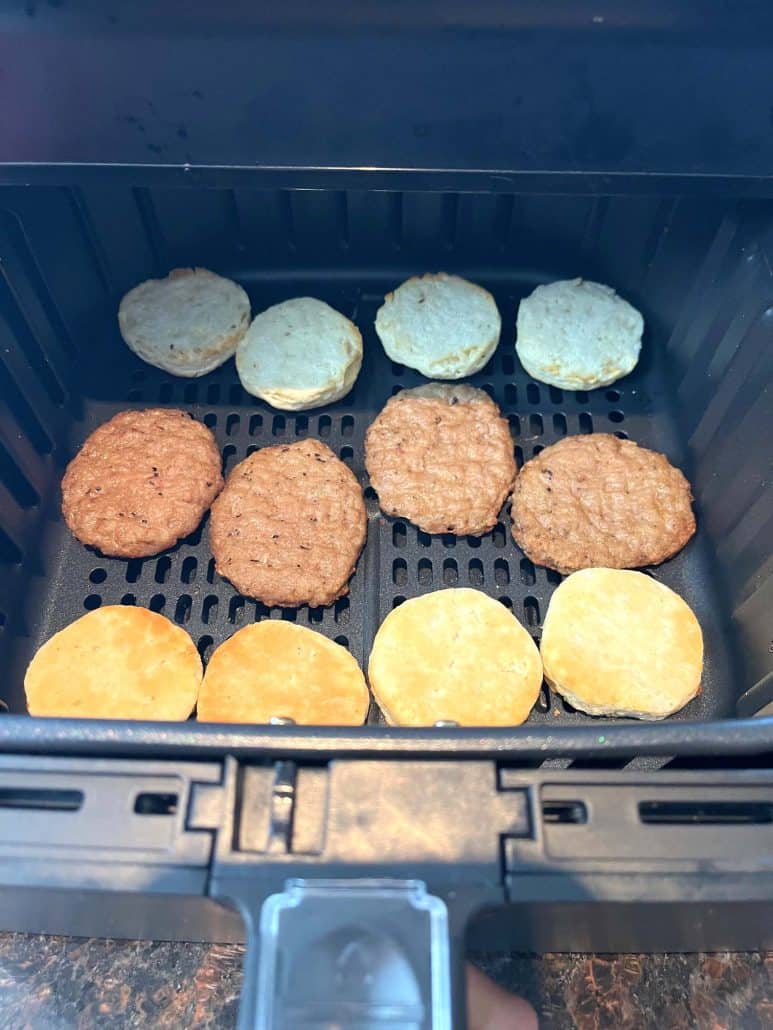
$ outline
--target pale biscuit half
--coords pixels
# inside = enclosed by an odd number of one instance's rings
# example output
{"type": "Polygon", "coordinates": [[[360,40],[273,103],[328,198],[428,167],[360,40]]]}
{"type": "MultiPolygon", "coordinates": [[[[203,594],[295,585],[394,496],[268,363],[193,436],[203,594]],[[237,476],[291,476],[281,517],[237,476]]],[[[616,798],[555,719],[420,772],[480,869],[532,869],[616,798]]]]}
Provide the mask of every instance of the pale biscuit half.
{"type": "Polygon", "coordinates": [[[551,599],[543,627],[541,650],[546,680],[576,708],[592,715],[625,716],[648,720],[662,719],[678,711],[699,693],[703,659],[703,641],[700,625],[690,607],[674,591],[641,572],[594,567],[576,572],[559,585],[551,599]]]}
{"type": "Polygon", "coordinates": [[[357,661],[345,648],[311,629],[281,621],[267,620],[242,628],[217,648],[210,658],[199,696],[197,715],[199,721],[260,724],[267,723],[273,718],[290,718],[300,725],[362,725],[369,707],[369,692],[357,661]]]}
{"type": "Polygon", "coordinates": [[[437,273],[411,278],[387,295],[376,317],[375,328],[390,360],[417,370],[430,379],[458,379],[472,374],[482,369],[496,348],[500,337],[501,318],[493,297],[483,288],[455,275],[437,273]]]}
{"type": "Polygon", "coordinates": [[[279,409],[297,411],[336,401],[350,392],[361,367],[363,351],[361,333],[351,321],[324,302],[315,298],[301,297],[275,305],[256,316],[236,351],[236,367],[244,389],[279,409]]]}
{"type": "Polygon", "coordinates": [[[128,347],[146,362],[174,375],[185,377],[200,377],[217,368],[232,356],[250,321],[250,304],[248,296],[240,285],[203,268],[174,269],[166,278],[147,280],[129,291],[122,299],[118,314],[120,331],[128,347]]]}
{"type": "Polygon", "coordinates": [[[37,716],[171,721],[187,719],[195,706],[202,677],[202,662],[190,635],[161,615],[141,607],[112,605],[91,611],[51,637],[36,653],[27,670],[24,683],[29,714],[37,716]]]}
{"type": "Polygon", "coordinates": [[[389,614],[378,630],[369,660],[368,675],[371,689],[389,725],[430,726],[443,719],[456,722],[462,726],[512,726],[524,723],[537,699],[542,681],[542,664],[535,642],[515,617],[498,601],[475,589],[461,588],[433,592],[407,600],[389,614]]]}
{"type": "Polygon", "coordinates": [[[525,371],[535,379],[556,387],[571,390],[587,390],[608,385],[631,372],[639,359],[644,321],[640,313],[609,286],[577,278],[537,287],[530,296],[521,301],[518,309],[516,351],[525,371]]]}

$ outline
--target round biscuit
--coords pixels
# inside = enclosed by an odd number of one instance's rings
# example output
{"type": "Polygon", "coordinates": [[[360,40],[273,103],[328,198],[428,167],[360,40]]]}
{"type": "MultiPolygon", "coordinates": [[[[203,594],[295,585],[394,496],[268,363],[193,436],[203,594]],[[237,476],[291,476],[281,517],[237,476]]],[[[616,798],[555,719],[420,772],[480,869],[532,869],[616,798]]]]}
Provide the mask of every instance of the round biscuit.
{"type": "Polygon", "coordinates": [[[430,726],[441,720],[455,721],[462,726],[512,726],[524,723],[538,697],[542,681],[542,665],[537,647],[528,632],[502,604],[476,589],[460,588],[441,590],[405,601],[388,615],[377,632],[369,660],[368,677],[373,693],[389,725],[430,726]]]}
{"type": "Polygon", "coordinates": [[[362,491],[354,474],[326,445],[312,438],[289,444],[259,449],[233,468],[212,510],[209,528],[211,545],[218,573],[230,581],[242,594],[259,599],[268,606],[328,605],[348,591],[348,584],[365,541],[367,519],[362,491]]]}
{"type": "Polygon", "coordinates": [[[113,605],[91,611],[51,637],[36,653],[27,670],[24,683],[29,714],[36,716],[169,721],[187,719],[195,706],[202,677],[202,663],[198,652],[189,635],[162,615],[140,607],[113,605]]]}
{"type": "Polygon", "coordinates": [[[496,403],[483,391],[469,386],[434,383],[397,393],[388,402],[365,433],[365,465],[383,511],[389,515],[405,517],[428,533],[454,533],[460,535],[481,535],[493,528],[516,474],[513,445],[507,420],[503,418],[496,403]]]}
{"type": "Polygon", "coordinates": [[[277,304],[256,316],[237,348],[236,357],[237,372],[245,390],[279,409],[296,411],[311,408],[338,400],[351,391],[361,366],[363,351],[361,333],[351,321],[325,303],[315,298],[303,297],[277,304]]]}
{"type": "Polygon", "coordinates": [[[212,432],[185,412],[173,409],[123,410],[92,432],[67,467],[62,483],[62,512],[69,529],[80,542],[99,549],[105,555],[119,557],[148,557],[168,548],[194,531],[223,485],[220,452],[212,432]]]}
{"type": "Polygon", "coordinates": [[[495,350],[500,337],[501,319],[494,299],[485,289],[458,276],[440,273],[411,278],[387,295],[376,316],[375,327],[389,359],[416,370],[429,378],[455,380],[472,374],[482,369],[495,350]]]}
{"type": "Polygon", "coordinates": [[[699,693],[703,660],[703,638],[698,620],[684,600],[663,584],[640,572],[595,567],[576,572],[558,586],[550,601],[541,637],[541,650],[546,680],[574,707],[589,714],[660,720],[680,710],[699,693]]]}
{"type": "Polygon", "coordinates": [[[232,356],[250,321],[250,304],[248,296],[240,285],[203,268],[186,268],[172,270],[166,278],[148,280],[135,287],[124,296],[119,307],[118,318],[121,334],[128,347],[144,361],[169,373],[184,377],[200,377],[217,368],[232,356]]]}
{"type": "Polygon", "coordinates": [[[345,726],[363,724],[369,707],[369,694],[362,671],[353,656],[342,646],[309,628],[278,620],[266,620],[242,628],[217,648],[209,660],[199,696],[197,715],[199,721],[260,724],[269,723],[272,718],[290,718],[297,724],[345,726]]]}
{"type": "Polygon", "coordinates": [[[538,286],[530,296],[520,302],[517,318],[516,352],[526,372],[536,380],[567,390],[587,390],[609,385],[632,371],[639,358],[643,328],[643,317],[634,307],[617,295],[611,287],[579,278],[538,286]]]}
{"type": "Polygon", "coordinates": [[[565,573],[593,566],[627,568],[658,564],[680,551],[694,534],[696,526],[689,483],[680,470],[671,465],[665,456],[608,433],[568,437],[546,448],[523,466],[516,479],[511,503],[512,533],[516,542],[533,562],[565,573]]]}

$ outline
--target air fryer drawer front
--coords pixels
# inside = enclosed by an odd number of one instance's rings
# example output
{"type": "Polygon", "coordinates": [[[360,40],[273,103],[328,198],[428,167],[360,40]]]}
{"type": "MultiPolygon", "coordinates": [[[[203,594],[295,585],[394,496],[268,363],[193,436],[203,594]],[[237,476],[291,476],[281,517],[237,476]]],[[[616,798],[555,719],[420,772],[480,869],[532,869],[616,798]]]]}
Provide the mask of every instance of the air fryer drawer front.
{"type": "Polygon", "coordinates": [[[248,939],[240,1025],[269,1026],[266,1006],[300,1005],[288,969],[304,968],[303,1012],[329,1012],[343,996],[330,992],[330,969],[345,969],[344,992],[353,1005],[384,1004],[384,996],[362,995],[362,983],[378,983],[385,968],[400,968],[404,974],[389,1001],[423,1026],[450,1026],[450,1013],[463,1011],[461,964],[466,934],[494,946],[535,950],[663,950],[766,947],[773,944],[773,774],[766,770],[638,773],[519,768],[490,760],[335,758],[325,762],[266,756],[205,762],[4,757],[0,763],[0,887],[4,928],[124,936],[248,939]]]}

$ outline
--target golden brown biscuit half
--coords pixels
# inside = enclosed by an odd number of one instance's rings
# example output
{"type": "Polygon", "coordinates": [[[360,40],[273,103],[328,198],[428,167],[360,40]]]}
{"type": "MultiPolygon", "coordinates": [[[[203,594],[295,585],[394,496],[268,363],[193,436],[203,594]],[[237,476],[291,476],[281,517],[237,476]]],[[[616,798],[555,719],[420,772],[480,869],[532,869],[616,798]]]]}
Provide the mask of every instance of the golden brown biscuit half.
{"type": "Polygon", "coordinates": [[[405,517],[426,532],[481,535],[491,530],[512,487],[516,472],[513,444],[508,423],[495,402],[482,390],[466,385],[432,383],[398,393],[389,400],[367,431],[365,442],[365,463],[382,510],[389,515],[405,517]]]}
{"type": "Polygon", "coordinates": [[[269,722],[273,717],[288,718],[305,725],[360,725],[364,722],[369,704],[369,694],[363,674],[356,660],[345,648],[313,630],[288,622],[268,620],[241,628],[216,649],[209,661],[199,697],[197,716],[199,721],[260,724],[269,722]]]}
{"type": "Polygon", "coordinates": [[[528,632],[502,604],[474,588],[440,590],[406,601],[388,615],[377,632],[369,660],[368,675],[371,689],[389,724],[407,726],[430,726],[441,720],[455,721],[462,726],[513,726],[525,722],[538,696],[542,681],[542,665],[538,650],[528,632]]]}
{"type": "Polygon", "coordinates": [[[195,706],[202,677],[202,662],[190,635],[161,615],[140,607],[114,605],[102,607],[86,614],[50,638],[37,652],[27,670],[24,683],[29,714],[39,716],[170,721],[187,719],[195,706]]]}
{"type": "Polygon", "coordinates": [[[630,568],[661,563],[678,552],[693,536],[696,526],[690,486],[682,472],[670,464],[664,455],[607,433],[568,437],[546,448],[523,466],[516,479],[512,497],[511,515],[513,538],[533,562],[565,573],[588,567],[630,568]]]}
{"type": "Polygon", "coordinates": [[[643,573],[615,569],[597,568],[577,571],[558,586],[551,599],[543,627],[541,650],[546,680],[576,708],[592,715],[626,716],[649,720],[663,719],[681,709],[699,693],[703,659],[703,640],[699,622],[687,603],[672,590],[643,573]]]}

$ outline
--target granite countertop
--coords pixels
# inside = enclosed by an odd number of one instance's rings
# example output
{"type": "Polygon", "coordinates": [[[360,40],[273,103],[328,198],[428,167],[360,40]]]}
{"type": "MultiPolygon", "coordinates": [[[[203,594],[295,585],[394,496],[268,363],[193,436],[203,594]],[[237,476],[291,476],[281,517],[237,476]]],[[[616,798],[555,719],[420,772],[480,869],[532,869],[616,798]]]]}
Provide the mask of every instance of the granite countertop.
{"type": "MultiPolygon", "coordinates": [[[[0,933],[0,1029],[65,1030],[72,1028],[230,1028],[235,1026],[241,980],[242,946],[113,941],[0,933]]],[[[773,955],[749,953],[703,955],[555,955],[538,957],[493,955],[474,955],[477,964],[501,983],[525,996],[536,1006],[543,1030],[561,1030],[565,1028],[631,1030],[635,1028],[730,1030],[761,1030],[773,1027],[773,955]]]]}

